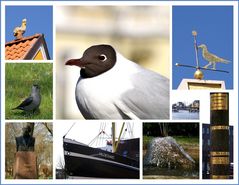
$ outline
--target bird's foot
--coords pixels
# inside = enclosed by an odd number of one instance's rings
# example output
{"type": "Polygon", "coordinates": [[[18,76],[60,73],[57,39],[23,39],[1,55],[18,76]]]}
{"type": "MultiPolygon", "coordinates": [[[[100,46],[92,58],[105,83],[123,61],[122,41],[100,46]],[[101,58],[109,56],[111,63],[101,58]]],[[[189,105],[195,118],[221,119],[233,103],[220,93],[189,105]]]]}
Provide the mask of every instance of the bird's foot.
{"type": "Polygon", "coordinates": [[[32,114],[36,114],[36,115],[40,114],[40,109],[38,108],[34,110],[33,110],[32,114]]]}
{"type": "Polygon", "coordinates": [[[215,70],[216,70],[216,63],[214,63],[212,69],[215,70]]]}

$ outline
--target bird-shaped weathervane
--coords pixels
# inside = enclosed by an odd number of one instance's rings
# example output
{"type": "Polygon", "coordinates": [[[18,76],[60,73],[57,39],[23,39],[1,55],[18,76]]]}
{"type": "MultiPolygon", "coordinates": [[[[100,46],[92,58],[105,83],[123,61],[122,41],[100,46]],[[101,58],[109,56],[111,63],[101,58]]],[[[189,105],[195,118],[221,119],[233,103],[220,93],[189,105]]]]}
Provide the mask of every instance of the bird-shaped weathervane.
{"type": "Polygon", "coordinates": [[[209,62],[208,64],[203,67],[203,68],[207,68],[211,65],[213,65],[212,69],[216,70],[216,63],[223,63],[227,64],[231,61],[226,60],[215,55],[209,52],[206,45],[204,44],[202,44],[197,47],[202,49],[202,54],[203,58],[209,62]]]}
{"type": "Polygon", "coordinates": [[[196,31],[192,31],[192,34],[194,38],[194,46],[196,57],[196,66],[187,65],[183,64],[176,63],[175,65],[178,66],[193,68],[197,69],[196,70],[196,72],[194,74],[194,78],[199,80],[203,79],[204,76],[202,71],[200,70],[207,70],[219,72],[229,73],[228,71],[222,70],[217,70],[216,67],[216,63],[223,63],[227,64],[231,61],[226,60],[215,55],[211,53],[207,50],[207,46],[204,44],[200,44],[202,45],[197,46],[197,41],[196,39],[197,33],[196,31]],[[209,62],[208,64],[203,67],[200,67],[198,57],[198,49],[202,49],[202,55],[205,60],[209,62]],[[207,68],[211,65],[213,65],[213,67],[211,68],[207,68]]]}
{"type": "Polygon", "coordinates": [[[13,32],[15,37],[17,38],[15,39],[21,39],[22,38],[24,33],[25,33],[26,29],[26,24],[27,20],[25,19],[23,19],[22,22],[21,27],[15,27],[13,32]]]}

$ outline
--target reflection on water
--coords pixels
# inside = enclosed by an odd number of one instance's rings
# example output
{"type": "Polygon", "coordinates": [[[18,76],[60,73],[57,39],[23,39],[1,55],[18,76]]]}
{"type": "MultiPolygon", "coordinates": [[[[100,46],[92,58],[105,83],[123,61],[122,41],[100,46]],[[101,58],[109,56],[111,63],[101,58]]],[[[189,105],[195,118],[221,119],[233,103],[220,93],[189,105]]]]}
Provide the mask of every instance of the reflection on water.
{"type": "Polygon", "coordinates": [[[172,112],[172,119],[176,120],[177,119],[183,119],[194,120],[199,119],[199,112],[190,112],[187,110],[181,110],[178,112],[172,112]]]}
{"type": "Polygon", "coordinates": [[[164,179],[168,178],[173,179],[183,179],[181,178],[188,179],[199,179],[199,169],[197,167],[194,169],[189,170],[183,169],[170,169],[166,168],[152,167],[144,167],[144,171],[143,172],[144,178],[159,178],[164,179]]]}

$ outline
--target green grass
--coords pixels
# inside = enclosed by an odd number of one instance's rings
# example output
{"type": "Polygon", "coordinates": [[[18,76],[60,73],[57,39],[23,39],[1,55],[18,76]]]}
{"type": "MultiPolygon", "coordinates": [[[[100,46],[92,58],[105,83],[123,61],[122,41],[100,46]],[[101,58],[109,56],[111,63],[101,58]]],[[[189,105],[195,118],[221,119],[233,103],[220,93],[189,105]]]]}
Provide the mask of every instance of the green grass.
{"type": "Polygon", "coordinates": [[[199,145],[199,137],[195,137],[189,136],[191,137],[181,136],[173,136],[173,138],[179,143],[177,144],[184,145],[191,145],[196,146],[194,145],[199,145]]]}
{"type": "Polygon", "coordinates": [[[15,64],[11,63],[7,63],[5,69],[5,115],[6,119],[53,119],[53,73],[52,64],[34,63],[19,63],[15,64]],[[34,113],[34,114],[30,113],[26,113],[20,110],[13,110],[11,109],[17,106],[26,98],[30,95],[32,86],[34,84],[38,84],[40,87],[41,96],[41,100],[40,111],[34,113]]]}
{"type": "Polygon", "coordinates": [[[150,142],[154,137],[150,136],[143,136],[143,149],[146,149],[148,145],[150,142]]]}

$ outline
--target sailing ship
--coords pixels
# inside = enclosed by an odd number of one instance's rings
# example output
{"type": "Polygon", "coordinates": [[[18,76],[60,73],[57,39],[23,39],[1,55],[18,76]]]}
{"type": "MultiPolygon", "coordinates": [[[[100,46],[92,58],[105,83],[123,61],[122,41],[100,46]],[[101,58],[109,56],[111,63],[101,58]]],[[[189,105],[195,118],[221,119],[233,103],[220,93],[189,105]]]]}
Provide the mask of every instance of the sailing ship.
{"type": "MultiPolygon", "coordinates": [[[[122,124],[121,130],[118,138],[116,138],[115,133],[115,123],[112,123],[112,135],[111,139],[107,141],[105,147],[95,148],[80,142],[64,137],[63,138],[63,142],[65,165],[65,169],[68,176],[73,177],[79,177],[102,178],[112,178],[135,179],[139,179],[139,138],[123,139],[121,138],[123,130],[125,123],[122,124]]],[[[104,132],[103,129],[99,135],[104,132]]]]}

